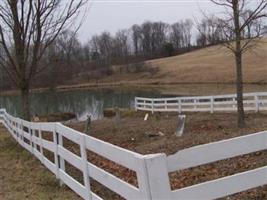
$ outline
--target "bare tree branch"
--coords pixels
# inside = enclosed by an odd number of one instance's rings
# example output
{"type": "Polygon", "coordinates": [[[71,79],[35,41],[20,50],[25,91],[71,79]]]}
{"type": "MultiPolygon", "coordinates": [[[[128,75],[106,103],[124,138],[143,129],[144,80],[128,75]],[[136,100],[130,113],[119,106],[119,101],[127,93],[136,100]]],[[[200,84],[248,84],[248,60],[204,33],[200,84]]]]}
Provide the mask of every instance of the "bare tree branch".
{"type": "Polygon", "coordinates": [[[62,31],[72,25],[79,15],[80,10],[89,0],[70,0],[66,1],[52,0],[2,0],[0,3],[0,48],[3,49],[4,54],[0,59],[0,66],[6,71],[9,76],[18,87],[27,94],[32,81],[38,72],[38,68],[43,67],[41,63],[46,50],[54,41],[62,31]]]}
{"type": "Polygon", "coordinates": [[[243,84],[242,61],[242,57],[245,52],[254,48],[259,40],[263,34],[263,30],[260,19],[267,17],[266,11],[267,5],[267,0],[262,0],[254,1],[254,6],[250,7],[248,5],[248,1],[244,0],[210,0],[215,4],[223,7],[228,10],[227,14],[220,19],[223,32],[225,36],[228,40],[223,43],[223,47],[224,46],[232,51],[235,57],[236,69],[236,84],[237,98],[238,120],[238,126],[242,128],[245,124],[245,119],[243,103],[243,84]],[[256,26],[256,30],[252,34],[251,31],[252,26],[256,26]],[[231,35],[232,39],[228,37],[231,35]],[[248,31],[248,33],[245,32],[248,31]]]}

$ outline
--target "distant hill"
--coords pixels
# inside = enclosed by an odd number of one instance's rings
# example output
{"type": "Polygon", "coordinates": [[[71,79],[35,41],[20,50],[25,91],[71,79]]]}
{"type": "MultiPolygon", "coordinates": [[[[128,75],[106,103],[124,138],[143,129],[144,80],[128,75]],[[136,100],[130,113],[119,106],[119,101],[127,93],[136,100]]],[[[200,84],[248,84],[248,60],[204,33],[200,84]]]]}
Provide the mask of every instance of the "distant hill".
{"type": "MultiPolygon", "coordinates": [[[[134,73],[124,73],[110,76],[101,81],[105,82],[124,82],[149,83],[156,83],[158,84],[163,83],[167,84],[168,83],[233,83],[235,80],[235,63],[233,55],[229,50],[221,46],[215,46],[211,47],[205,48],[181,55],[170,57],[146,61],[145,64],[147,68],[146,72],[134,73]]],[[[243,61],[243,67],[244,83],[267,83],[267,38],[261,40],[261,43],[251,51],[244,54],[243,61]]]]}

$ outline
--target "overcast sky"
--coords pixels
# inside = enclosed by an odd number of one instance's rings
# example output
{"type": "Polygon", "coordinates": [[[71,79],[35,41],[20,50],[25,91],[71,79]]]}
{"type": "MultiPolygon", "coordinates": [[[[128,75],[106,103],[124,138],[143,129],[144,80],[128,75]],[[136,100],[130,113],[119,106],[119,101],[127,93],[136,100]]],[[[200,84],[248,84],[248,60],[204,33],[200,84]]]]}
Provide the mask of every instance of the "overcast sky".
{"type": "Polygon", "coordinates": [[[182,19],[191,18],[192,20],[195,18],[200,18],[202,15],[201,10],[209,13],[213,13],[220,12],[218,6],[214,6],[209,0],[96,0],[92,1],[91,1],[86,18],[79,32],[79,37],[82,42],[87,42],[92,35],[100,33],[104,31],[108,31],[114,34],[118,29],[130,28],[134,24],[140,24],[147,20],[154,21],[162,21],[168,23],[174,23],[182,19]]]}

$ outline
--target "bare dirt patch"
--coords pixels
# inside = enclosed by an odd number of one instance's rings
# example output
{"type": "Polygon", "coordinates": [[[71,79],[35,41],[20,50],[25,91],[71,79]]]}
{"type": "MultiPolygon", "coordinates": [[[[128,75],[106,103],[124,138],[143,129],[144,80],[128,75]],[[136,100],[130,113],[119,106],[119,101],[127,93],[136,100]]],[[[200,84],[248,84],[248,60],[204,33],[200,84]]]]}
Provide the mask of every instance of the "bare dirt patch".
{"type": "MultiPolygon", "coordinates": [[[[150,114],[147,121],[144,121],[145,112],[133,112],[135,111],[122,114],[121,125],[118,129],[116,126],[114,118],[106,118],[99,120],[93,121],[88,134],[92,136],[111,143],[134,151],[142,154],[157,153],[165,153],[169,155],[174,153],[181,149],[229,138],[255,133],[260,131],[267,130],[267,113],[258,113],[260,114],[251,113],[246,116],[247,127],[239,130],[236,126],[236,114],[232,113],[218,113],[214,114],[206,113],[186,113],[186,119],[185,130],[182,137],[176,137],[174,133],[175,133],[178,123],[178,115],[173,113],[165,114],[160,113],[150,114]],[[148,137],[146,133],[157,133],[159,132],[165,133],[163,137],[148,137]]],[[[85,126],[83,121],[78,123],[71,123],[66,125],[83,132],[85,126]]]]}

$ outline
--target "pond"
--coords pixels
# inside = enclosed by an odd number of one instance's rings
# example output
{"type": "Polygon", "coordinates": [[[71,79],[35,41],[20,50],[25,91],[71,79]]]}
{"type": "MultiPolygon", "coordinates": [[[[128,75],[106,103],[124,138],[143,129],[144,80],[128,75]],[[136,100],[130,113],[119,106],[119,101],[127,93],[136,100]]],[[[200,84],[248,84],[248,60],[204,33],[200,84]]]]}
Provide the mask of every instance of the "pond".
{"type": "MultiPolygon", "coordinates": [[[[92,119],[98,119],[103,117],[103,110],[106,108],[112,108],[116,107],[125,108],[134,108],[134,99],[136,96],[145,97],[160,97],[181,96],[208,95],[231,94],[235,93],[235,84],[181,84],[177,85],[158,85],[147,87],[148,86],[136,87],[122,87],[104,88],[90,89],[66,91],[50,91],[39,93],[31,93],[31,114],[44,115],[55,113],[67,112],[76,113],[78,120],[85,120],[88,114],[92,115],[92,119]]],[[[0,108],[6,108],[8,112],[15,116],[21,117],[20,101],[21,101],[19,96],[0,96],[0,108]]],[[[244,84],[244,92],[267,92],[267,85],[248,84],[244,84]]]]}
{"type": "MultiPolygon", "coordinates": [[[[125,108],[134,108],[134,100],[135,96],[150,97],[161,97],[161,92],[156,89],[141,89],[131,88],[133,89],[125,88],[112,88],[106,89],[101,89],[76,90],[70,91],[61,91],[57,92],[53,91],[49,91],[40,93],[31,93],[31,114],[44,115],[54,113],[67,112],[76,113],[78,120],[85,120],[88,114],[92,115],[92,119],[98,119],[103,117],[103,110],[106,108],[112,108],[116,107],[125,108]]],[[[18,117],[21,117],[21,112],[20,105],[21,101],[20,96],[0,96],[0,108],[5,108],[11,114],[18,117]]]]}

